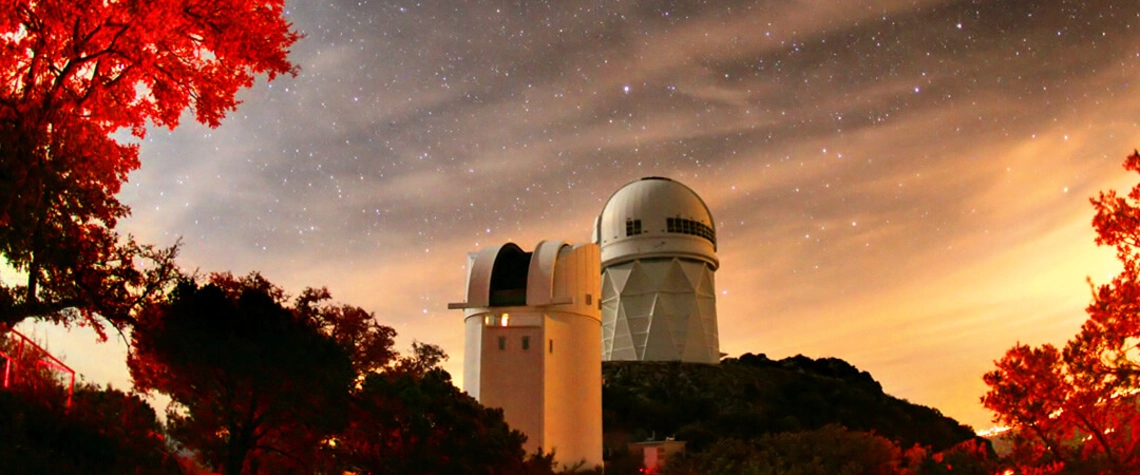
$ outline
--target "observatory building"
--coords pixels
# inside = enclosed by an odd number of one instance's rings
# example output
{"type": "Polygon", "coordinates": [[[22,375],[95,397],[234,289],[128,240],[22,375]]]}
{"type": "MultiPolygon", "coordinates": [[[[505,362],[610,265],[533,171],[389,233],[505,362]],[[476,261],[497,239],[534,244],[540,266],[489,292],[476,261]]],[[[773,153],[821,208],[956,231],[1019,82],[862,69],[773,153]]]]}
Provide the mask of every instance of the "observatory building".
{"type": "Polygon", "coordinates": [[[602,278],[602,360],[677,361],[716,364],[721,358],[717,325],[714,274],[718,267],[715,226],[711,213],[701,198],[687,186],[667,178],[647,177],[627,184],[610,197],[596,221],[592,241],[600,246],[602,278]]]}
{"type": "Polygon", "coordinates": [[[547,452],[554,450],[559,463],[570,466],[584,460],[586,470],[602,464],[601,371],[601,321],[598,300],[601,276],[599,246],[592,244],[572,246],[559,241],[543,241],[530,253],[511,243],[489,247],[468,255],[466,302],[449,304],[450,309],[464,309],[465,331],[464,390],[486,407],[502,407],[507,424],[527,435],[526,449],[528,453],[540,447],[547,452]]]}

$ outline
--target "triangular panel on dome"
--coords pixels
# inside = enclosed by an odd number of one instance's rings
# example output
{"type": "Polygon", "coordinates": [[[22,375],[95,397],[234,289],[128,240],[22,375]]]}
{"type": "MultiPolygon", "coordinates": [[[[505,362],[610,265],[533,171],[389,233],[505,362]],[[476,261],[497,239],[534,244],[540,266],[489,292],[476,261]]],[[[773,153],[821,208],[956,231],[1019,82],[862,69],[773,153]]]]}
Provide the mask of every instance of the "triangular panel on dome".
{"type": "Polygon", "coordinates": [[[655,308],[657,314],[682,315],[696,314],[699,310],[696,303],[698,298],[690,293],[664,293],[658,294],[657,304],[655,308]]]}
{"type": "Polygon", "coordinates": [[[618,316],[613,325],[614,330],[613,337],[608,348],[608,355],[610,360],[636,360],[637,356],[634,343],[631,334],[629,323],[623,312],[619,311],[618,316]]]}
{"type": "Polygon", "coordinates": [[[685,274],[693,289],[698,289],[702,281],[702,273],[709,267],[706,263],[699,261],[675,259],[685,274]]]}
{"type": "MultiPolygon", "coordinates": [[[[603,313],[602,322],[601,326],[603,346],[608,348],[610,342],[612,343],[615,331],[617,318],[616,317],[616,308],[614,313],[609,314],[603,313]]],[[[603,312],[605,311],[605,305],[603,302],[603,312]]]]}
{"type": "Polygon", "coordinates": [[[678,356],[684,355],[686,348],[690,342],[688,327],[688,321],[693,319],[693,316],[686,314],[668,314],[659,316],[664,320],[668,320],[671,331],[671,337],[674,343],[674,348],[678,356]]]}
{"type": "Polygon", "coordinates": [[[683,262],[677,259],[668,262],[669,265],[664,267],[664,272],[660,280],[659,289],[664,292],[683,293],[691,293],[694,289],[694,285],[687,276],[683,268],[684,266],[683,262]]]}
{"type": "Polygon", "coordinates": [[[714,359],[710,360],[710,356],[711,350],[706,329],[707,321],[700,315],[693,314],[687,322],[688,338],[688,344],[685,350],[683,358],[687,361],[711,362],[716,360],[714,359]]]}
{"type": "Polygon", "coordinates": [[[718,325],[715,304],[715,300],[711,298],[703,298],[698,298],[697,304],[701,314],[701,318],[706,337],[710,343],[715,343],[719,349],[719,336],[717,325],[718,325]]]}
{"type": "Polygon", "coordinates": [[[616,315],[617,311],[620,306],[620,298],[617,294],[604,297],[601,301],[601,310],[604,320],[606,315],[616,315]]]}
{"type": "Polygon", "coordinates": [[[708,266],[702,263],[701,268],[699,285],[696,287],[698,295],[707,296],[715,296],[714,273],[708,266]]]}
{"type": "Polygon", "coordinates": [[[603,281],[602,285],[603,291],[603,295],[616,295],[621,293],[631,272],[630,266],[624,265],[620,266],[614,266],[607,269],[603,274],[603,281]]]}
{"type": "Polygon", "coordinates": [[[637,297],[635,302],[629,302],[623,299],[622,311],[625,317],[620,319],[627,322],[629,334],[638,357],[643,354],[651,319],[652,299],[651,295],[637,297]]]}
{"type": "MultiPolygon", "coordinates": [[[[696,297],[689,293],[673,294],[666,297],[669,305],[658,312],[667,315],[674,324],[673,327],[674,337],[679,342],[683,342],[687,337],[689,327],[688,323],[690,319],[698,319],[699,313],[696,301],[696,297]]],[[[662,295],[663,299],[659,299],[659,305],[665,302],[665,296],[662,295]]],[[[683,352],[683,346],[679,346],[679,351],[683,352]]]]}
{"type": "Polygon", "coordinates": [[[716,319],[716,302],[714,297],[698,296],[696,297],[695,306],[697,311],[701,315],[703,319],[708,319],[715,323],[716,319]]]}
{"type": "Polygon", "coordinates": [[[654,313],[654,307],[656,298],[656,294],[652,293],[642,293],[631,295],[622,295],[620,301],[620,310],[626,315],[630,317],[635,316],[648,316],[654,313]]]}
{"type": "Polygon", "coordinates": [[[619,292],[623,297],[630,295],[639,295],[649,293],[654,291],[654,287],[652,281],[646,274],[639,262],[635,262],[630,269],[629,274],[619,292]]]}
{"type": "Polygon", "coordinates": [[[643,355],[643,359],[648,361],[675,360],[679,359],[680,355],[677,345],[673,338],[673,333],[670,320],[667,316],[661,315],[656,315],[650,327],[643,355]]]}
{"type": "Polygon", "coordinates": [[[649,328],[651,320],[649,316],[637,316],[628,318],[631,340],[636,359],[644,359],[649,332],[649,328]]]}
{"type": "Polygon", "coordinates": [[[666,259],[645,259],[637,261],[638,263],[656,290],[659,286],[663,277],[669,272],[669,268],[672,264],[672,260],[666,259]]]}

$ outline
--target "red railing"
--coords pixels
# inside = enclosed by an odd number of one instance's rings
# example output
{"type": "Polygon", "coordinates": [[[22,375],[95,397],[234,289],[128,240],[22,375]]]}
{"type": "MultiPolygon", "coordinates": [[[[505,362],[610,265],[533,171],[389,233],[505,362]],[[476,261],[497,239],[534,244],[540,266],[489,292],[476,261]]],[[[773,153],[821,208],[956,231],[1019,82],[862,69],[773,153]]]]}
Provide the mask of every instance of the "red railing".
{"type": "Polygon", "coordinates": [[[67,407],[70,407],[75,380],[75,372],[61,361],[27,337],[15,330],[10,330],[4,333],[0,334],[0,338],[5,339],[14,344],[0,347],[0,356],[6,360],[4,367],[3,382],[3,388],[8,389],[19,379],[17,373],[22,370],[21,365],[34,363],[34,370],[38,371],[45,367],[51,368],[67,375],[69,379],[67,393],[67,407]]]}

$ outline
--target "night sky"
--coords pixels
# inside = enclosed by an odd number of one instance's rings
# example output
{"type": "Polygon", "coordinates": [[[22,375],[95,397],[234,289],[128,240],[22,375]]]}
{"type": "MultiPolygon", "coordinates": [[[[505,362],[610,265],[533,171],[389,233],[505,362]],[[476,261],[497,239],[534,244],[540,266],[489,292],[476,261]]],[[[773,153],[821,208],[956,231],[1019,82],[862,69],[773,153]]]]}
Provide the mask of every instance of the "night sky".
{"type": "MultiPolygon", "coordinates": [[[[542,238],[584,243],[608,196],[626,183],[650,174],[675,178],[702,195],[716,219],[721,267],[716,276],[722,352],[839,357],[872,374],[890,394],[932,407],[981,430],[992,424],[978,401],[985,388],[980,376],[1014,343],[1062,343],[1078,331],[1091,293],[1085,277],[1105,283],[1117,270],[1110,250],[1094,247],[1089,198],[1099,190],[1132,186],[1120,163],[1140,142],[1140,96],[1132,83],[1140,67],[1140,8],[1130,2],[997,1],[410,2],[364,1],[288,1],[288,17],[305,36],[291,56],[301,73],[246,90],[243,104],[216,130],[198,126],[187,116],[178,130],[152,129],[142,145],[142,164],[120,195],[134,215],[119,227],[146,242],[168,245],[182,237],[182,266],[204,272],[257,270],[295,295],[306,286],[327,286],[336,300],[366,308],[399,332],[401,350],[414,339],[440,345],[452,356],[445,366],[461,386],[463,315],[446,304],[464,300],[465,253],[510,240],[529,250],[542,238]]],[[[101,356],[122,342],[88,349],[89,335],[72,342],[49,334],[49,346],[92,381],[129,385],[117,357],[101,356]]]]}

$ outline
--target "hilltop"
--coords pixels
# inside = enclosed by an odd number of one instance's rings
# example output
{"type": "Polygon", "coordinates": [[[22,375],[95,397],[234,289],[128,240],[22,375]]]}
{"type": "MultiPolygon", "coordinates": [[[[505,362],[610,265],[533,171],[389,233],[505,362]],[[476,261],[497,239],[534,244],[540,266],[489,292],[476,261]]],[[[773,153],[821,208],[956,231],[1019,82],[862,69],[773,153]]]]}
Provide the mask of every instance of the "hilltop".
{"type": "Polygon", "coordinates": [[[626,442],[671,437],[688,442],[688,451],[699,451],[721,438],[750,439],[773,433],[815,430],[830,424],[838,424],[851,430],[871,432],[895,441],[902,448],[918,444],[940,451],[977,436],[971,428],[943,415],[936,409],[911,403],[884,393],[880,384],[869,374],[840,359],[831,358],[813,359],[800,355],[774,362],[763,355],[744,354],[738,358],[726,358],[718,365],[671,362],[603,362],[603,421],[607,450],[623,451],[626,442]]]}

